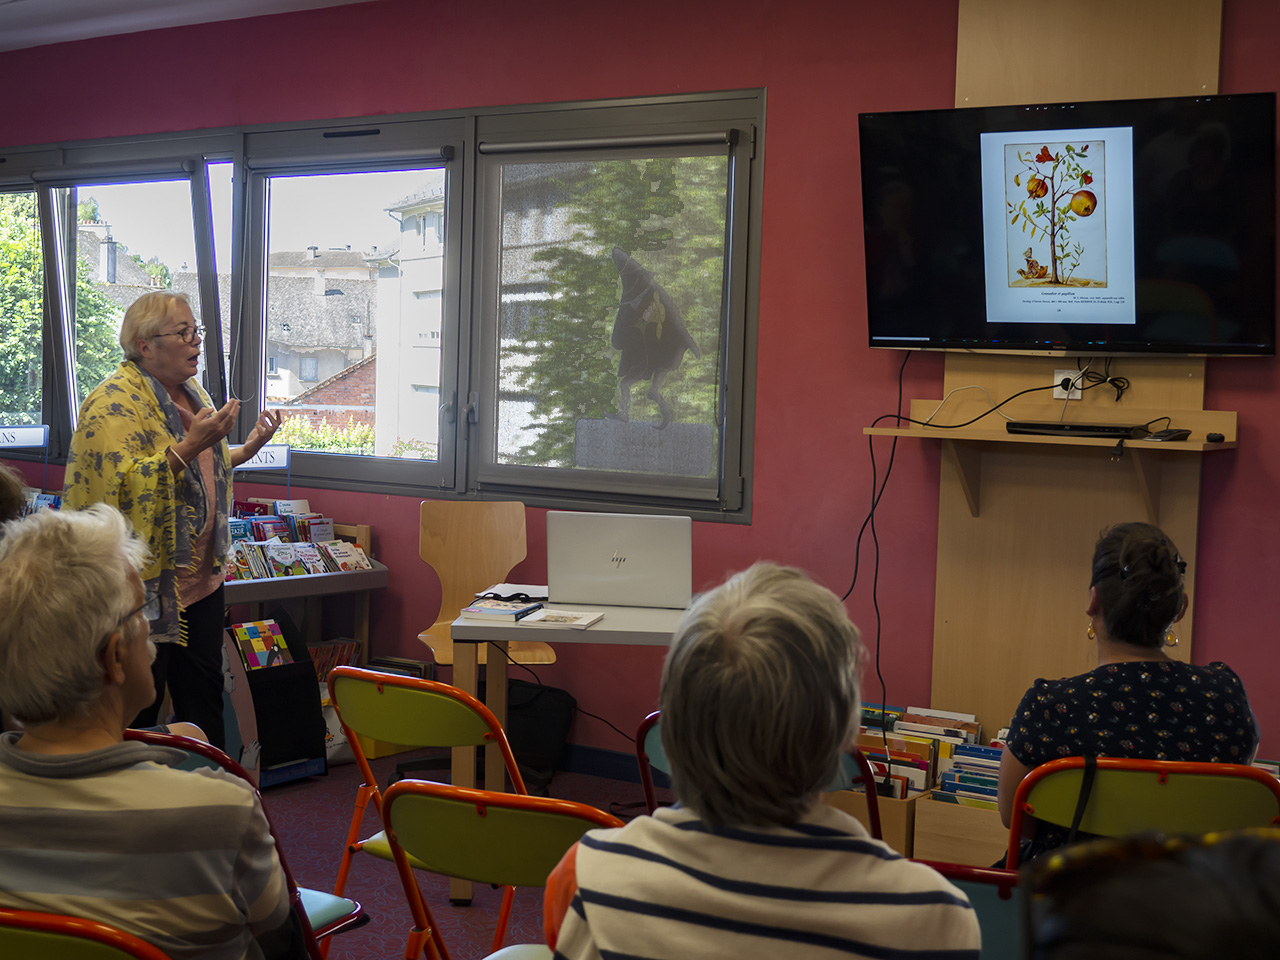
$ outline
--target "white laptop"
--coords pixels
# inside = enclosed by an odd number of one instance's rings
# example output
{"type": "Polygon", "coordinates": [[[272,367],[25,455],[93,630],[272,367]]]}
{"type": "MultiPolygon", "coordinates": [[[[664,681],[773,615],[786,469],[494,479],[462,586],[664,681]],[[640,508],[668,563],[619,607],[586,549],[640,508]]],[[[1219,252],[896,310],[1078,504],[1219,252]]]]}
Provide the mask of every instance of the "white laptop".
{"type": "Polygon", "coordinates": [[[691,601],[691,520],[687,517],[552,511],[547,512],[548,589],[550,602],[685,609],[691,601]]]}

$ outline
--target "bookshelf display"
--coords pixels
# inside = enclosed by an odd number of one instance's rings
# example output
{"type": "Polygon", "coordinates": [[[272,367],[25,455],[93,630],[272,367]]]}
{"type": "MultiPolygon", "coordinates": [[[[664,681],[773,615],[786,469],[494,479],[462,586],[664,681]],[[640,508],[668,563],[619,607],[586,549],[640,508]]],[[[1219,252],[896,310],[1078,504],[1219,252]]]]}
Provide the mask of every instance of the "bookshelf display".
{"type": "MultiPolygon", "coordinates": [[[[260,785],[269,786],[324,772],[326,765],[324,740],[325,724],[313,663],[296,661],[300,651],[295,651],[295,662],[246,671],[264,757],[260,785]],[[314,722],[301,723],[304,715],[314,722]]],[[[308,646],[332,638],[323,636],[324,619],[322,605],[325,597],[351,594],[353,605],[352,637],[360,647],[359,663],[368,659],[370,591],[387,587],[389,569],[372,557],[372,525],[334,525],[335,536],[359,545],[371,561],[371,569],[226,581],[224,598],[228,606],[248,606],[248,616],[234,619],[256,621],[267,619],[266,605],[275,602],[302,607],[301,617],[294,617],[308,646]]]]}

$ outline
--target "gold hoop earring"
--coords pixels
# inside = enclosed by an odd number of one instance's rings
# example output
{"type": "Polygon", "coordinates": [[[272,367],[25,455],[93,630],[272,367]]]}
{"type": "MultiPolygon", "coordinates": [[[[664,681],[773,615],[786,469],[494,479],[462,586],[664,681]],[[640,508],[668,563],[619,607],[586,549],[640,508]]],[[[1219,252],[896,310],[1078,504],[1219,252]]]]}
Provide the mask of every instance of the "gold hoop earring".
{"type": "Polygon", "coordinates": [[[1175,634],[1172,629],[1169,629],[1164,639],[1164,645],[1168,647],[1176,647],[1179,643],[1179,639],[1175,634]]]}
{"type": "Polygon", "coordinates": [[[1088,638],[1092,640],[1096,638],[1095,629],[1091,620],[1088,625],[1087,632],[1088,638]]]}

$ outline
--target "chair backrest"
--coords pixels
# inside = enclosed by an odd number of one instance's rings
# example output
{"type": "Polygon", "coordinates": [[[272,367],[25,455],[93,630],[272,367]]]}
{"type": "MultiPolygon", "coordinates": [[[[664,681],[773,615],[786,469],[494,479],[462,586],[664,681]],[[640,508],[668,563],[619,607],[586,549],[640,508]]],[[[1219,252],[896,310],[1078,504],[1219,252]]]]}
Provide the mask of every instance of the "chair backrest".
{"type": "Polygon", "coordinates": [[[1021,955],[1022,896],[1019,871],[975,866],[947,862],[916,860],[935,869],[966,894],[976,913],[981,931],[981,960],[1017,960],[1021,955]]]}
{"type": "Polygon", "coordinates": [[[418,747],[453,747],[498,745],[516,792],[522,794],[527,792],[505,733],[493,713],[477,698],[455,687],[439,682],[343,666],[331,670],[327,679],[331,701],[351,744],[354,755],[367,784],[377,783],[357,737],[418,747]]]}
{"type": "Polygon", "coordinates": [[[505,581],[510,571],[527,556],[527,542],[524,503],[517,501],[426,501],[420,504],[419,557],[435,571],[441,582],[442,602],[433,630],[443,625],[446,637],[448,625],[473,601],[475,593],[495,583],[505,581]]]}
{"type": "MultiPolygon", "coordinates": [[[[1280,780],[1266,771],[1248,765],[1150,760],[1097,757],[1095,775],[1078,828],[1083,833],[1104,836],[1124,836],[1151,831],[1169,834],[1193,834],[1280,824],[1280,780]]],[[[1021,782],[1015,794],[1010,824],[1009,868],[1016,867],[1025,817],[1030,817],[1068,828],[1072,823],[1083,787],[1086,757],[1066,757],[1035,767],[1021,782]]]]}
{"type": "Polygon", "coordinates": [[[621,820],[588,805],[565,800],[500,793],[427,781],[401,780],[390,786],[384,795],[383,822],[402,850],[421,860],[427,870],[447,876],[503,886],[542,886],[565,852],[588,830],[598,827],[622,827],[621,820]]]}
{"type": "MultiPolygon", "coordinates": [[[[638,729],[635,739],[637,760],[648,813],[652,814],[658,807],[652,770],[670,775],[670,767],[662,743],[660,729],[660,711],[654,711],[645,717],[638,729]]],[[[866,793],[870,834],[876,839],[883,839],[874,774],[869,762],[861,750],[856,747],[841,757],[840,768],[833,783],[826,790],[843,790],[860,783],[866,793]]]]}
{"type": "Polygon", "coordinates": [[[357,902],[297,886],[285,853],[260,793],[251,775],[238,763],[216,747],[203,741],[152,730],[126,729],[124,738],[185,751],[188,759],[178,766],[182,769],[210,768],[223,770],[245,781],[258,795],[287,883],[295,914],[299,920],[307,952],[318,959],[323,954],[318,939],[365,923],[362,906],[357,902]]]}
{"type": "Polygon", "coordinates": [[[0,956],[28,960],[170,960],[169,955],[144,940],[107,924],[72,916],[20,910],[0,909],[0,956]]]}

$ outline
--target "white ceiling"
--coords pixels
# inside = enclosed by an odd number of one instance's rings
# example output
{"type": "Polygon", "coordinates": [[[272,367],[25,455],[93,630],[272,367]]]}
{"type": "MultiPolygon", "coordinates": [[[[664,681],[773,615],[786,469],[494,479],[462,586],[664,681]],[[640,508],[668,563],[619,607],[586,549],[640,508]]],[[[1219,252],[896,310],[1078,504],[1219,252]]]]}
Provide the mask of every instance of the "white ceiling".
{"type": "Polygon", "coordinates": [[[235,19],[364,2],[370,0],[0,0],[0,52],[69,41],[186,25],[235,19]]]}

